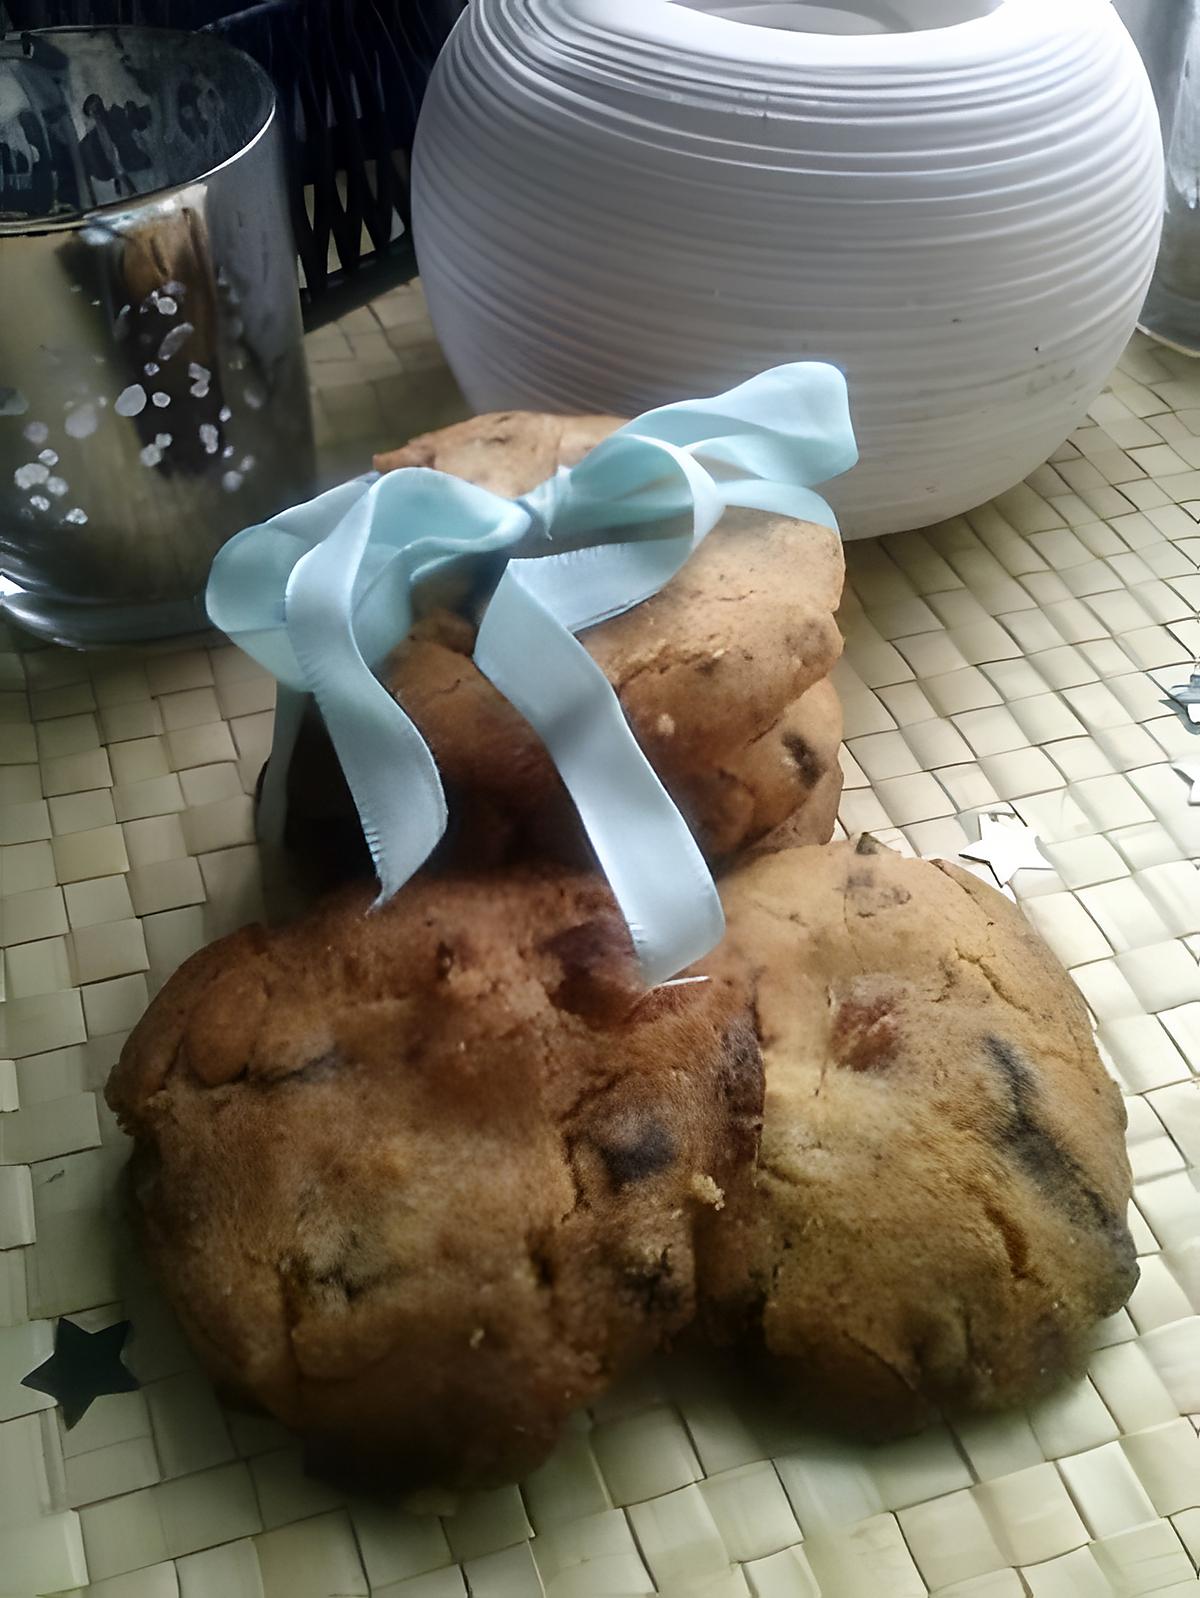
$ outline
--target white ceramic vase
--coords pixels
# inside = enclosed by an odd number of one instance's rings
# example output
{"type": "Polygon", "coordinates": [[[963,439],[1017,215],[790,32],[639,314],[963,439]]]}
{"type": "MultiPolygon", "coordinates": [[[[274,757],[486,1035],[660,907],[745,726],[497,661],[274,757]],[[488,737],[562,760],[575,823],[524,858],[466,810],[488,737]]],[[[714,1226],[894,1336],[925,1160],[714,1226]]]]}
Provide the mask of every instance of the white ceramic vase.
{"type": "Polygon", "coordinates": [[[1108,0],[848,0],[812,5],[773,0],[473,0],[438,64],[422,112],[415,153],[414,226],[420,267],[438,335],[472,406],[633,412],[681,396],[716,392],[766,367],[795,358],[828,358],[847,372],[862,461],[831,493],[847,537],[922,526],[975,506],[1016,483],[1055,450],[1100,390],[1132,331],[1155,261],[1162,209],[1162,153],[1155,106],[1138,54],[1108,0]]]}

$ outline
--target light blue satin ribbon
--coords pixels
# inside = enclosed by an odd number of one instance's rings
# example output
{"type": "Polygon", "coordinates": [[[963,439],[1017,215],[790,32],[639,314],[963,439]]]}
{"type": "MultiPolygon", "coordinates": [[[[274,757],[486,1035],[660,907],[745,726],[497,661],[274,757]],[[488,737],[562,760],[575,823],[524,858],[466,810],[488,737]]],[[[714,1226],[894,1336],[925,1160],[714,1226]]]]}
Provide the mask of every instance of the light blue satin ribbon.
{"type": "Polygon", "coordinates": [[[280,686],[273,749],[260,805],[260,830],[268,840],[281,837],[286,803],[286,773],[308,693],[318,704],[354,798],[386,901],[425,862],[444,832],[448,812],[435,762],[419,731],[374,673],[413,624],[415,591],[423,584],[519,546],[521,558],[508,559],[478,626],[474,663],[537,730],[562,776],[629,925],[646,984],[661,982],[708,952],[723,934],[723,917],[714,884],[690,832],[635,740],[610,683],[573,634],[638,604],[663,588],[731,505],[836,526],[831,509],[811,488],[848,469],[857,459],[843,376],[823,363],[796,363],[773,369],[720,396],[655,409],[618,429],[585,458],[514,502],[441,472],[412,468],[345,484],[239,534],[220,549],[205,597],[211,621],[277,677],[280,686]]]}

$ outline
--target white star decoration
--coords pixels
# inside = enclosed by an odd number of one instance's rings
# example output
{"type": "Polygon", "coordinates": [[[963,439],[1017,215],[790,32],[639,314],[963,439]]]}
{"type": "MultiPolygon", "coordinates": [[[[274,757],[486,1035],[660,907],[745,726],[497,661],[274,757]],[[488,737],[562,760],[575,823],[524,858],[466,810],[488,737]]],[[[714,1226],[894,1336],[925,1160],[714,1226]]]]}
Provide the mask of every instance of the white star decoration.
{"type": "Polygon", "coordinates": [[[1180,717],[1193,727],[1200,727],[1200,666],[1194,666],[1188,682],[1174,687],[1167,690],[1169,697],[1167,701],[1180,717]]]}
{"type": "Polygon", "coordinates": [[[1200,732],[1200,703],[1186,703],[1178,701],[1172,695],[1161,702],[1170,708],[1191,732],[1200,732]]]}
{"type": "Polygon", "coordinates": [[[1188,780],[1191,785],[1188,799],[1189,805],[1200,805],[1200,758],[1190,757],[1172,763],[1172,769],[1188,780]]]}
{"type": "Polygon", "coordinates": [[[1003,824],[992,813],[980,816],[980,837],[979,842],[962,847],[959,852],[963,858],[986,862],[1002,886],[1007,886],[1018,871],[1025,869],[1054,870],[1053,866],[1040,852],[1038,837],[1033,829],[1013,817],[1014,825],[1003,824]]]}

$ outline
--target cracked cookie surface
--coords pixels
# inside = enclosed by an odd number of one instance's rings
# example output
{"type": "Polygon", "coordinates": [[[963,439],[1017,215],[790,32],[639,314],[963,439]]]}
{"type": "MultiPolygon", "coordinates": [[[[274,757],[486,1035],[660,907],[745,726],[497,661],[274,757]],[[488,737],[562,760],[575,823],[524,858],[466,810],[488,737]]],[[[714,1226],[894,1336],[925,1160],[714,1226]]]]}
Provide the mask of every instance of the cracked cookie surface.
{"type": "Polygon", "coordinates": [[[314,1465],[375,1487],[507,1482],[540,1463],[572,1410],[594,1398],[627,1363],[660,1345],[694,1315],[694,1220],[753,1154],[761,1109],[761,1062],[744,998],[721,983],[688,984],[641,994],[627,931],[603,882],[594,877],[547,870],[413,881],[385,908],[367,915],[368,895],[355,893],[283,929],[246,928],[192,957],[164,988],[127,1043],[106,1095],[135,1142],[131,1183],[137,1220],[152,1262],[205,1365],[230,1397],[260,1405],[304,1436],[314,1465]]]}
{"type": "Polygon", "coordinates": [[[757,1165],[729,1189],[726,1208],[701,1226],[697,1270],[710,1321],[722,1337],[745,1336],[784,1362],[778,1375],[811,1405],[874,1431],[916,1424],[938,1406],[995,1406],[1027,1400],[1070,1369],[1092,1324],[1122,1307],[1138,1276],[1126,1219],[1130,1185],[1121,1096],[1097,1056],[1083,1000],[1053,955],[1015,906],[969,874],[947,863],[907,860],[866,840],[782,852],[735,870],[721,883],[729,930],[721,960],[753,989],[766,1078],[763,1136],[757,1165]]]}

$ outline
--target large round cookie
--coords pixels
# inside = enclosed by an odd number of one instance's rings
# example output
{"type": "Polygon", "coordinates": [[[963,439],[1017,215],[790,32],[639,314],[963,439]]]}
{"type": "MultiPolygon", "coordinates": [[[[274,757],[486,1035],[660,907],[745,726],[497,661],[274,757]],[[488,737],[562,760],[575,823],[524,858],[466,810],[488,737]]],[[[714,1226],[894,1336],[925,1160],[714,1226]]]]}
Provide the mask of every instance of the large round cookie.
{"type": "Polygon", "coordinates": [[[230,1395],[259,1404],[303,1435],[318,1466],[379,1485],[494,1483],[517,1477],[542,1461],[571,1410],[595,1397],[628,1362],[658,1346],[694,1315],[693,1222],[754,1152],[761,1105],[761,1064],[743,999],[714,982],[639,991],[627,931],[605,886],[595,877],[533,872],[412,883],[375,914],[355,895],[281,930],[248,927],[195,956],[167,984],[129,1040],[108,1085],[108,1099],[135,1140],[132,1184],[137,1216],[152,1261],[206,1366],[230,1395]]]}
{"type": "Polygon", "coordinates": [[[725,1210],[703,1226],[699,1254],[701,1289],[720,1335],[746,1335],[783,1361],[783,1379],[811,1403],[871,1429],[909,1424],[940,1405],[999,1405],[1026,1400],[1070,1367],[1090,1326],[1122,1306],[1138,1276],[1125,1216],[1130,1190],[1122,1100],[1097,1056],[1083,1000],[1050,951],[1012,903],[957,867],[902,858],[864,841],[786,851],[752,861],[721,885],[730,930],[718,962],[752,984],[767,1084],[758,1164],[730,1189],[725,1210]]]}

